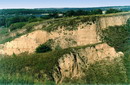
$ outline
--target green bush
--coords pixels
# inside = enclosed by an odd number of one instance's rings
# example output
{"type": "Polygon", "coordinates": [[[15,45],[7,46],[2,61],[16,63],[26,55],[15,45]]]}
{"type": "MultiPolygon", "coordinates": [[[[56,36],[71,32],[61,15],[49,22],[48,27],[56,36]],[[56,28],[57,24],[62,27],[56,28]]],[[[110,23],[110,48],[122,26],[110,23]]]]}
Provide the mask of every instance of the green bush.
{"type": "Polygon", "coordinates": [[[36,48],[36,53],[42,53],[47,52],[52,50],[51,47],[50,47],[47,45],[44,44],[40,45],[40,46],[36,48]]]}
{"type": "Polygon", "coordinates": [[[107,14],[114,13],[122,12],[122,10],[117,9],[113,9],[111,8],[107,10],[106,11],[107,14]]]}
{"type": "Polygon", "coordinates": [[[129,31],[130,29],[126,26],[128,25],[125,25],[121,26],[117,26],[109,27],[109,28],[102,31],[102,36],[101,36],[103,41],[108,43],[110,46],[115,47],[116,50],[119,51],[123,51],[124,50],[123,47],[127,40],[129,35],[129,31]]]}
{"type": "Polygon", "coordinates": [[[22,28],[22,27],[26,25],[26,23],[25,22],[21,22],[19,23],[15,23],[13,24],[9,27],[11,31],[22,28]]]}

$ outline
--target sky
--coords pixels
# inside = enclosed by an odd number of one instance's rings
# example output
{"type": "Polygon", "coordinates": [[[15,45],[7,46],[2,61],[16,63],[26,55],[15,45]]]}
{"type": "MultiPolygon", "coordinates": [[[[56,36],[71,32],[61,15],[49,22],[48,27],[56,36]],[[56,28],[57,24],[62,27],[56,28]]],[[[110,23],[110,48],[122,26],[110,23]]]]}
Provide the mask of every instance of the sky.
{"type": "Polygon", "coordinates": [[[93,7],[108,6],[126,6],[130,5],[130,0],[0,0],[0,9],[13,8],[65,8],[65,7],[69,8],[73,7],[71,8],[76,8],[89,7],[93,7]]]}

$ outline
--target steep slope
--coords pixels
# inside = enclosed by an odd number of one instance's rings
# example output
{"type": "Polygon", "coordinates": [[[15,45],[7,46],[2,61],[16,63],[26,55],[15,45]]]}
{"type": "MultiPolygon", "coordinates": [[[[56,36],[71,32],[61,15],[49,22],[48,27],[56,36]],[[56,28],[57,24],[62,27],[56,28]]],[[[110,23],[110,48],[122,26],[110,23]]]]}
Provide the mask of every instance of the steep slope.
{"type": "Polygon", "coordinates": [[[109,46],[105,43],[98,43],[96,44],[90,45],[72,48],[70,48],[54,51],[41,54],[29,54],[31,55],[26,54],[22,54],[17,56],[11,57],[9,56],[1,59],[0,62],[0,76],[0,82],[8,82],[5,84],[15,83],[19,83],[30,84],[29,82],[31,82],[31,84],[37,84],[38,82],[42,84],[44,84],[45,81],[49,80],[54,81],[57,83],[67,83],[96,84],[103,84],[101,83],[108,84],[116,84],[121,83],[123,84],[127,82],[126,70],[123,63],[122,59],[123,53],[121,52],[116,53],[115,49],[109,46]],[[14,76],[14,80],[11,76],[10,75],[14,76]]]}
{"type": "Polygon", "coordinates": [[[130,14],[129,13],[127,14],[126,12],[126,15],[119,15],[121,14],[114,16],[110,15],[112,16],[103,17],[99,19],[99,25],[101,29],[104,29],[110,26],[120,26],[124,24],[126,24],[127,20],[130,18],[130,14]]]}
{"type": "MultiPolygon", "coordinates": [[[[67,78],[71,80],[76,79],[80,79],[84,77],[86,75],[84,71],[90,69],[88,68],[92,68],[88,66],[92,65],[96,63],[95,62],[105,61],[106,59],[106,63],[109,62],[110,62],[114,63],[114,59],[119,58],[121,66],[120,70],[122,67],[124,70],[121,71],[125,72],[125,67],[124,66],[122,61],[121,60],[121,56],[124,56],[122,52],[116,53],[115,49],[111,47],[104,43],[103,44],[99,44],[91,47],[92,46],[84,48],[78,50],[74,50],[67,54],[64,54],[63,57],[58,60],[58,64],[60,64],[54,69],[56,69],[53,75],[55,80],[57,83],[65,81],[66,78],[67,80],[67,78]]],[[[123,73],[125,74],[127,73],[123,73]]]]}
{"type": "MultiPolygon", "coordinates": [[[[127,70],[128,82],[129,84],[130,82],[130,39],[129,37],[127,41],[127,42],[124,47],[128,49],[129,50],[125,51],[125,65],[127,70]]],[[[130,35],[128,36],[130,37],[130,35]]]]}
{"type": "Polygon", "coordinates": [[[36,31],[27,34],[13,40],[13,41],[5,43],[6,44],[0,45],[0,46],[2,49],[0,50],[0,54],[8,54],[6,55],[19,54],[25,52],[33,53],[37,47],[41,44],[48,42],[51,40],[52,41],[51,44],[52,49],[56,49],[57,47],[64,48],[80,46],[101,42],[100,38],[101,32],[101,30],[105,29],[110,26],[120,25],[124,25],[130,17],[130,15],[129,13],[125,13],[123,14],[110,15],[98,16],[91,16],[77,17],[71,18],[67,20],[63,19],[55,20],[44,22],[42,22],[38,25],[33,27],[33,31],[35,29],[36,31]]]}
{"type": "Polygon", "coordinates": [[[90,25],[92,26],[84,26],[84,29],[80,29],[73,31],[67,31],[63,29],[58,30],[55,32],[49,32],[51,33],[44,31],[40,30],[36,31],[33,32],[16,39],[10,42],[5,43],[2,50],[3,50],[5,51],[0,53],[2,54],[6,54],[11,55],[14,54],[12,53],[19,54],[23,52],[27,52],[31,53],[35,51],[36,47],[37,47],[41,44],[45,43],[46,42],[50,39],[53,40],[54,43],[53,43],[52,47],[55,49],[58,45],[62,48],[66,48],[70,47],[79,46],[90,44],[92,44],[100,42],[98,38],[98,37],[95,27],[96,29],[95,25],[90,25]],[[93,35],[90,34],[92,33],[93,35]]]}

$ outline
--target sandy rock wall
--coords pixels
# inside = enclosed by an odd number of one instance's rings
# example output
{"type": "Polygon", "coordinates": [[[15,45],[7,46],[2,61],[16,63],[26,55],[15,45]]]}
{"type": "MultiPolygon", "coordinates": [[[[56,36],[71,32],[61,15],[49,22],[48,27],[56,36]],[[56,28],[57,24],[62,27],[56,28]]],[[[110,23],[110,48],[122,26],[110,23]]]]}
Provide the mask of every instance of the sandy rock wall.
{"type": "Polygon", "coordinates": [[[115,26],[115,25],[119,26],[125,24],[126,24],[127,20],[130,18],[130,14],[126,15],[124,15],[112,16],[102,17],[98,20],[100,21],[98,22],[101,29],[104,29],[110,26],[115,26]]]}
{"type": "Polygon", "coordinates": [[[65,29],[64,27],[56,31],[51,33],[50,38],[50,39],[54,39],[55,44],[54,42],[55,47],[57,46],[55,45],[60,45],[61,48],[66,48],[70,47],[81,46],[85,45],[92,44],[100,42],[100,39],[97,33],[97,29],[96,24],[92,23],[94,24],[90,25],[82,24],[77,27],[79,29],[71,31],[63,30],[65,29]],[[55,35],[59,35],[58,36],[54,38],[55,35]]]}
{"type": "MultiPolygon", "coordinates": [[[[19,54],[23,52],[26,52],[33,53],[37,47],[41,44],[45,43],[46,42],[50,39],[51,39],[55,42],[53,43],[52,44],[53,48],[54,48],[59,45],[62,48],[66,48],[70,47],[81,46],[85,45],[99,43],[100,41],[101,43],[99,33],[100,35],[100,30],[105,29],[110,26],[121,25],[125,24],[130,17],[130,15],[118,15],[114,16],[101,17],[94,23],[90,24],[80,23],[81,24],[76,27],[79,29],[71,31],[65,30],[66,29],[65,27],[59,28],[56,30],[52,32],[48,32],[41,30],[37,30],[31,33],[29,33],[13,40],[14,41],[8,42],[0,46],[0,54],[4,54],[11,55],[14,54],[12,53],[19,54]]],[[[43,26],[41,24],[39,28],[43,26]]]]}
{"type": "Polygon", "coordinates": [[[84,76],[85,75],[83,71],[83,69],[85,69],[89,68],[90,63],[91,64],[95,64],[93,63],[97,61],[106,60],[111,61],[118,57],[123,56],[123,53],[122,52],[116,53],[115,49],[109,46],[105,43],[97,45],[94,47],[87,47],[84,49],[74,50],[68,54],[63,55],[63,57],[59,59],[59,65],[57,66],[55,71],[54,72],[53,76],[56,82],[59,83],[63,81],[64,81],[65,78],[74,79],[78,78],[76,79],[78,79],[84,76]]]}
{"type": "Polygon", "coordinates": [[[47,40],[47,32],[41,31],[37,31],[30,33],[15,39],[16,40],[14,40],[10,42],[4,43],[6,44],[1,45],[0,54],[4,54],[11,55],[14,54],[12,53],[19,54],[23,52],[27,52],[31,53],[35,51],[36,47],[38,47],[41,43],[45,43],[47,40]]]}
{"type": "Polygon", "coordinates": [[[50,33],[45,31],[39,30],[33,32],[22,36],[20,38],[16,38],[16,39],[10,42],[5,43],[3,47],[0,51],[0,54],[4,54],[11,55],[14,54],[12,53],[19,54],[23,52],[26,52],[33,53],[37,47],[41,44],[45,43],[46,42],[50,39],[53,39],[54,41],[54,43],[52,43],[55,48],[58,44],[61,48],[66,48],[70,47],[79,46],[90,44],[92,44],[100,42],[98,38],[97,32],[96,29],[96,24],[88,25],[84,25],[83,23],[82,27],[83,27],[81,30],[81,25],[78,26],[78,30],[71,31],[63,30],[65,29],[64,27],[54,32],[50,32],[50,33]]]}

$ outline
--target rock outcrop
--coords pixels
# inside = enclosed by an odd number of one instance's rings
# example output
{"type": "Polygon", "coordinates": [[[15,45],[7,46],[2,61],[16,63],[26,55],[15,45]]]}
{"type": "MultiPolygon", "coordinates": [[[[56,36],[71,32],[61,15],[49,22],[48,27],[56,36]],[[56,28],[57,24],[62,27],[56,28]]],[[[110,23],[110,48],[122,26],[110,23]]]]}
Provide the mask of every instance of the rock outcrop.
{"type": "Polygon", "coordinates": [[[111,61],[115,59],[116,58],[118,58],[124,55],[123,54],[122,52],[116,53],[115,49],[109,46],[105,43],[101,44],[99,44],[95,46],[89,47],[83,48],[85,49],[74,50],[68,54],[63,55],[63,57],[59,59],[58,63],[60,64],[56,67],[55,68],[55,72],[54,70],[53,76],[55,80],[57,83],[61,83],[63,81],[67,78],[72,79],[79,79],[83,77],[85,75],[84,70],[87,70],[88,69],[90,64],[94,64],[97,60],[97,62],[100,61],[104,60],[111,61]]]}
{"type": "Polygon", "coordinates": [[[97,25],[94,24],[90,25],[86,25],[82,24],[83,25],[79,25],[77,30],[71,31],[64,30],[64,27],[60,29],[55,31],[56,32],[48,32],[40,30],[35,31],[31,33],[25,35],[15,39],[13,41],[5,43],[3,46],[4,47],[0,50],[0,54],[5,54],[10,55],[14,54],[12,53],[19,54],[23,52],[26,52],[33,53],[37,47],[41,44],[45,43],[46,42],[50,39],[51,39],[55,42],[53,43],[52,44],[53,48],[54,48],[58,45],[62,48],[66,48],[70,47],[81,46],[89,44],[92,44],[100,42],[99,37],[97,34],[97,31],[95,26],[97,25]],[[82,28],[81,30],[81,26],[84,26],[83,30],[82,28]]]}
{"type": "Polygon", "coordinates": [[[101,29],[104,29],[110,26],[120,26],[124,24],[126,24],[127,20],[130,18],[130,14],[126,14],[128,15],[123,15],[111,16],[113,15],[105,17],[101,17],[99,20],[99,25],[101,29]]]}
{"type": "Polygon", "coordinates": [[[21,38],[16,38],[16,39],[10,42],[8,42],[3,45],[1,45],[1,47],[0,54],[4,54],[11,55],[14,53],[15,54],[19,54],[23,52],[27,52],[31,53],[35,51],[36,47],[38,47],[41,43],[45,43],[47,40],[47,35],[46,37],[47,33],[48,32],[40,31],[35,31],[37,32],[33,32],[26,35],[19,37],[21,38]]]}

